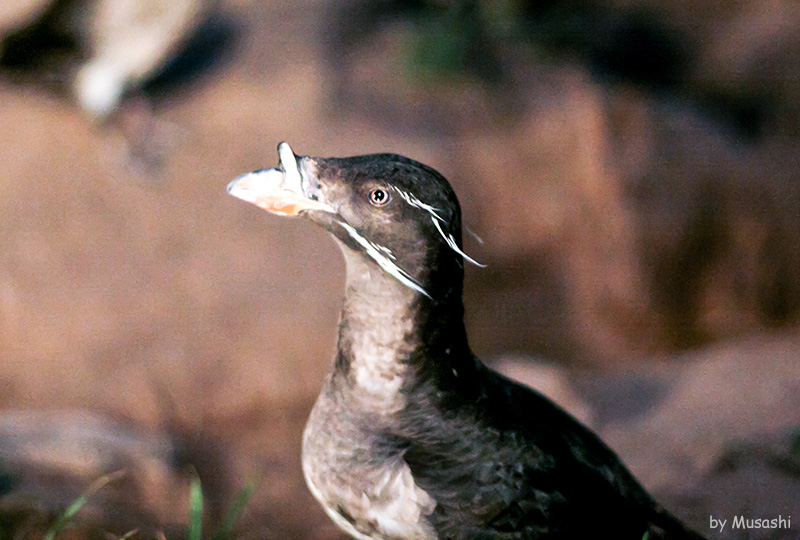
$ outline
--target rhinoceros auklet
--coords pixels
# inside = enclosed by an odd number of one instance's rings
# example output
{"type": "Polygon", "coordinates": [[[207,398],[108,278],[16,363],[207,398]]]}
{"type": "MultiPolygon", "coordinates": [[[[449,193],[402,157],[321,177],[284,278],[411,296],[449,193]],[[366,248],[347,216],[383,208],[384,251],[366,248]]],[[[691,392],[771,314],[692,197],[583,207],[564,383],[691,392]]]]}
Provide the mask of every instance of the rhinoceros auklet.
{"type": "Polygon", "coordinates": [[[297,157],[286,142],[278,145],[279,167],[245,174],[229,184],[228,193],[276,214],[305,217],[333,234],[346,259],[346,285],[335,361],[304,431],[302,464],[307,485],[336,524],[358,540],[424,540],[577,539],[607,538],[640,540],[647,531],[650,538],[701,539],[654,502],[615,456],[594,434],[542,395],[489,370],[471,353],[464,328],[462,295],[463,260],[470,260],[461,250],[461,215],[456,195],[444,177],[430,167],[396,154],[379,154],[342,158],[297,157]]]}

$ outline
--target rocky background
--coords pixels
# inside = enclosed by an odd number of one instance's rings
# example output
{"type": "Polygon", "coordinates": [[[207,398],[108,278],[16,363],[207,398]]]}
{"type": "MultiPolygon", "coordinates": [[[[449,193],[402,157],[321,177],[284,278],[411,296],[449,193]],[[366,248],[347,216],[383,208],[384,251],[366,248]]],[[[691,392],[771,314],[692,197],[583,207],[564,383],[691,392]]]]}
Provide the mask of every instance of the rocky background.
{"type": "Polygon", "coordinates": [[[66,537],[99,538],[138,529],[138,538],[185,537],[191,471],[203,480],[209,525],[218,522],[242,485],[257,479],[260,485],[238,524],[236,538],[342,538],[306,492],[299,470],[299,434],[333,353],[343,280],[341,255],[323,231],[299,221],[276,218],[225,195],[225,184],[240,173],[277,164],[276,143],[286,139],[298,153],[331,157],[392,150],[432,165],[451,180],[462,202],[465,223],[483,242],[466,233],[465,251],[489,267],[467,269],[465,301],[473,348],[484,360],[546,392],[599,432],[664,504],[709,538],[797,539],[800,522],[800,9],[793,1],[567,0],[559,2],[452,0],[171,2],[171,10],[155,0],[25,0],[0,9],[0,538],[38,538],[71,501],[107,472],[126,472],[95,492],[66,537]],[[711,531],[708,519],[738,517],[792,517],[792,530],[711,531]],[[125,66],[117,98],[100,99],[81,82],[99,65],[125,66]]]}

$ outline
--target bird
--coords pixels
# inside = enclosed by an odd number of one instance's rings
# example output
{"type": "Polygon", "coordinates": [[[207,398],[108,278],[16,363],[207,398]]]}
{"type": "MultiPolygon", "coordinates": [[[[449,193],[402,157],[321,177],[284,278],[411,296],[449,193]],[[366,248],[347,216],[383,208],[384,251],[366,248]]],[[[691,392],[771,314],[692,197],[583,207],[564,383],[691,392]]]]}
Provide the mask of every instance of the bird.
{"type": "Polygon", "coordinates": [[[94,121],[104,122],[117,111],[124,96],[142,87],[179,54],[191,36],[210,15],[217,0],[27,0],[15,8],[0,11],[0,63],[13,69],[45,72],[45,78],[61,83],[83,112],[94,121]]]}
{"type": "Polygon", "coordinates": [[[386,153],[337,158],[298,156],[285,141],[278,145],[279,166],[243,174],[228,184],[227,193],[277,215],[302,217],[331,233],[345,258],[346,280],[335,358],[303,432],[301,467],[309,490],[335,524],[357,540],[511,540],[611,538],[622,539],[702,539],[659,505],[599,438],[545,396],[488,368],[471,352],[464,323],[463,284],[464,262],[478,263],[463,251],[461,243],[461,211],[455,192],[446,179],[433,168],[400,155],[386,153]]]}
{"type": "Polygon", "coordinates": [[[195,83],[203,68],[208,68],[232,36],[224,37],[218,0],[25,0],[12,9],[0,9],[0,70],[21,83],[48,89],[69,99],[98,131],[110,134],[115,152],[130,169],[155,176],[164,169],[169,155],[180,139],[181,131],[178,127],[155,116],[152,104],[158,95],[175,95],[180,83],[195,83]]]}

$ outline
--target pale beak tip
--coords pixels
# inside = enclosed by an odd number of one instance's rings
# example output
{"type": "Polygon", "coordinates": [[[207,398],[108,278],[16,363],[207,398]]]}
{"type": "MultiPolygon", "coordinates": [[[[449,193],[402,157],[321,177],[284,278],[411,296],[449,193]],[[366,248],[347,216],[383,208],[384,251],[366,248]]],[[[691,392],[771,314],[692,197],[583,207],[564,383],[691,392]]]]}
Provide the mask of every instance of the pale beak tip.
{"type": "Polygon", "coordinates": [[[227,184],[226,191],[229,195],[231,192],[234,188],[239,179],[239,177],[237,177],[237,178],[231,181],[227,184]]]}

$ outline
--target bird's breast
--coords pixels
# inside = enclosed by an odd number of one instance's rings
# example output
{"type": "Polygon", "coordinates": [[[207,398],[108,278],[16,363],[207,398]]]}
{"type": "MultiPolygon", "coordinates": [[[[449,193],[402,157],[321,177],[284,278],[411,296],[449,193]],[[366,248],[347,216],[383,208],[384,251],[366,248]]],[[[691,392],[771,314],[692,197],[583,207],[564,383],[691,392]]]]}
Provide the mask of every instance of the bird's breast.
{"type": "Polygon", "coordinates": [[[306,482],[311,492],[334,522],[347,533],[360,540],[383,540],[412,538],[422,540],[437,540],[437,536],[427,517],[432,513],[436,505],[436,501],[416,484],[410,469],[403,459],[401,448],[394,448],[381,439],[380,435],[350,418],[323,395],[314,407],[304,434],[302,464],[306,482]]]}

